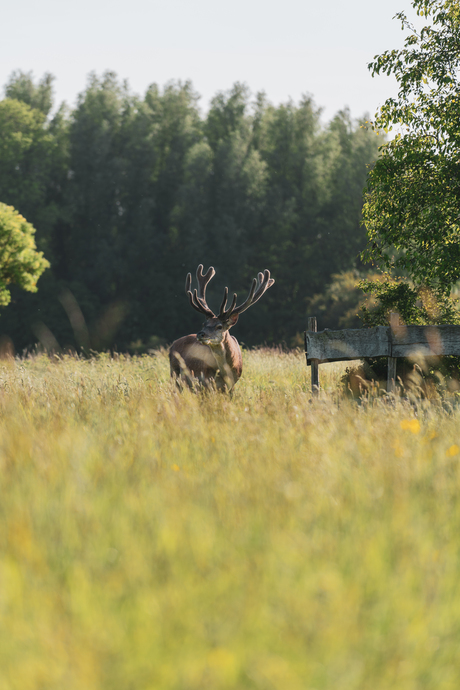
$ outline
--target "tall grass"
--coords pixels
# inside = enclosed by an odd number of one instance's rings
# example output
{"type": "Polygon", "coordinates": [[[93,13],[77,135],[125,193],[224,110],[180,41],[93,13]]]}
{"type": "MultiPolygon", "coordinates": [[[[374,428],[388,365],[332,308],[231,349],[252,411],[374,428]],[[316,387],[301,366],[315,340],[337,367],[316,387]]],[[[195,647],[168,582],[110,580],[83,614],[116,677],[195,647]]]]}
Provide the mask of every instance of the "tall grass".
{"type": "Polygon", "coordinates": [[[456,689],[460,686],[460,500],[460,413],[454,405],[438,402],[412,404],[401,399],[373,400],[361,405],[345,400],[338,388],[339,366],[322,367],[323,393],[312,400],[304,355],[261,351],[245,352],[245,370],[232,398],[219,394],[178,392],[170,382],[166,356],[85,360],[43,357],[0,362],[0,690],[210,690],[255,688],[263,690],[456,689]]]}

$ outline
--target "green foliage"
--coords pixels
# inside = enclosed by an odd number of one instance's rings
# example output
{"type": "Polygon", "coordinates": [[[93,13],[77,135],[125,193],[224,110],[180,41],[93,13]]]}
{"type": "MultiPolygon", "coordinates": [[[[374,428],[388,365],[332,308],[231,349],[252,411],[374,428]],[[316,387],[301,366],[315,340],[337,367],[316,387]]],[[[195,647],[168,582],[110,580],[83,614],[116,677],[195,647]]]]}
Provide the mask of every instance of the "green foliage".
{"type": "MultiPolygon", "coordinates": [[[[402,132],[381,149],[381,155],[369,175],[366,201],[363,212],[370,244],[363,258],[376,262],[381,268],[405,270],[417,288],[424,284],[440,298],[441,294],[448,295],[453,285],[460,277],[460,226],[458,216],[460,201],[460,187],[458,183],[458,162],[460,154],[460,131],[458,125],[460,97],[460,19],[458,2],[451,0],[412,0],[412,6],[420,17],[426,17],[426,24],[418,32],[410,23],[403,12],[397,15],[408,34],[404,49],[387,51],[373,60],[369,67],[373,74],[393,74],[399,83],[398,99],[388,99],[379,111],[373,124],[373,128],[389,130],[396,125],[402,127],[402,132]]],[[[411,288],[406,288],[407,306],[411,288]]],[[[419,318],[415,310],[412,318],[419,318]]]]}
{"type": "MultiPolygon", "coordinates": [[[[426,17],[426,24],[418,31],[411,25],[403,11],[397,15],[408,35],[403,50],[392,50],[376,57],[369,67],[374,75],[381,73],[395,75],[399,85],[398,99],[388,99],[377,114],[372,127],[389,131],[396,125],[403,130],[381,149],[381,155],[369,174],[366,201],[363,211],[369,242],[363,257],[390,271],[377,283],[362,283],[363,289],[372,293],[379,300],[379,305],[372,315],[363,308],[362,315],[366,325],[387,324],[390,311],[397,311],[404,323],[421,324],[460,323],[460,315],[456,300],[451,297],[451,290],[460,277],[460,243],[458,165],[460,153],[460,134],[458,123],[460,96],[460,8],[457,0],[411,0],[418,17],[426,17]],[[407,277],[396,279],[392,276],[401,269],[407,277]]],[[[424,373],[434,380],[448,376],[459,380],[460,359],[452,357],[430,362],[424,373]]]]}
{"type": "MultiPolygon", "coordinates": [[[[371,309],[363,303],[360,310],[360,319],[366,327],[388,326],[391,312],[398,313],[401,324],[416,324],[420,325],[431,324],[460,324],[460,312],[458,308],[458,298],[453,295],[446,295],[444,291],[429,288],[425,285],[416,286],[401,278],[397,279],[388,274],[380,274],[377,279],[359,281],[359,287],[366,293],[374,297],[374,305],[371,309]]],[[[423,358],[417,363],[424,382],[430,381],[438,390],[444,388],[446,376],[452,382],[460,380],[460,358],[455,356],[423,358]]],[[[365,358],[365,366],[370,367],[371,375],[378,379],[386,381],[388,361],[386,358],[365,358]]],[[[414,360],[401,358],[397,362],[397,374],[402,380],[414,366],[414,360]]]]}
{"type": "Polygon", "coordinates": [[[414,286],[404,279],[395,279],[389,273],[380,275],[378,280],[361,280],[359,286],[364,292],[372,295],[377,299],[378,305],[371,310],[364,304],[361,308],[361,318],[366,326],[388,325],[390,312],[398,312],[402,324],[460,324],[460,313],[457,306],[458,299],[445,294],[442,290],[433,290],[424,285],[414,286]]]}
{"type": "Polygon", "coordinates": [[[32,73],[26,73],[19,70],[12,73],[5,87],[5,97],[16,100],[24,103],[48,116],[53,106],[53,90],[52,86],[54,79],[53,75],[46,73],[37,85],[35,84],[32,73]]]}
{"type": "Polygon", "coordinates": [[[46,77],[36,86],[29,75],[13,73],[5,92],[9,97],[0,102],[0,130],[4,151],[0,158],[0,198],[19,209],[37,228],[37,245],[52,262],[52,270],[44,277],[39,295],[29,297],[13,292],[14,312],[2,314],[2,328],[21,349],[35,340],[29,324],[42,320],[60,343],[78,344],[58,296],[69,288],[81,307],[89,332],[96,332],[104,315],[114,309],[124,315],[105,343],[124,348],[134,342],[148,343],[152,335],[170,341],[186,332],[196,332],[200,322],[195,312],[190,309],[183,291],[184,275],[201,263],[215,266],[218,274],[209,289],[210,304],[219,306],[225,284],[242,296],[247,293],[252,277],[267,266],[276,278],[276,290],[235,327],[235,334],[248,344],[286,340],[305,327],[305,297],[322,292],[331,275],[360,265],[357,256],[366,242],[361,223],[362,191],[369,163],[376,159],[378,138],[341,111],[327,127],[320,122],[320,112],[310,97],[275,107],[260,93],[253,99],[246,86],[237,83],[229,92],[217,93],[206,116],[200,114],[197,95],[189,82],[169,83],[162,89],[153,83],[142,97],[136,96],[109,71],[101,76],[92,74],[72,113],[61,107],[50,120],[40,99],[52,82],[46,77]]]}
{"type": "Polygon", "coordinates": [[[378,275],[373,273],[364,274],[356,270],[352,270],[333,275],[332,280],[323,292],[315,295],[307,300],[306,312],[317,317],[319,330],[328,329],[336,329],[357,328],[361,326],[360,310],[366,309],[366,314],[373,315],[375,300],[370,300],[363,295],[363,288],[367,292],[372,292],[372,287],[378,275]]]}
{"type": "Polygon", "coordinates": [[[33,292],[37,291],[36,283],[43,272],[50,264],[43,256],[43,252],[37,252],[34,236],[36,231],[33,226],[12,207],[0,202],[0,306],[6,306],[10,301],[11,297],[9,286],[13,284],[26,291],[33,292]]]}
{"type": "Polygon", "coordinates": [[[2,201],[19,209],[21,213],[32,221],[37,230],[37,244],[52,260],[53,264],[58,264],[58,257],[61,252],[59,235],[64,232],[63,219],[67,214],[64,202],[64,194],[67,182],[68,168],[68,131],[65,110],[61,108],[50,122],[46,121],[44,113],[16,99],[6,98],[0,102],[0,197],[2,201]]]}
{"type": "Polygon", "coordinates": [[[42,113],[17,100],[5,99],[0,102],[0,186],[2,198],[20,208],[27,199],[29,204],[33,203],[44,194],[44,174],[37,174],[37,170],[43,170],[42,161],[46,151],[47,137],[43,126],[45,118],[42,113]]]}

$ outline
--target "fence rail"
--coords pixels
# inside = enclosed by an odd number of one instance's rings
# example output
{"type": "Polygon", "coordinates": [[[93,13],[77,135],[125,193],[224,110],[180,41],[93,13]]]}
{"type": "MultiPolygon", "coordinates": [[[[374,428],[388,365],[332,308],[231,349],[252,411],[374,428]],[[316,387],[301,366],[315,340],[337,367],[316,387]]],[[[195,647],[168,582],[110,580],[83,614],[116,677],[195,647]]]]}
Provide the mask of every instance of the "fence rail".
{"type": "Polygon", "coordinates": [[[309,327],[305,334],[305,351],[308,365],[312,365],[312,388],[315,393],[319,387],[319,373],[313,378],[313,371],[322,363],[384,356],[389,358],[387,390],[391,390],[394,386],[397,358],[417,355],[428,356],[460,355],[460,326],[446,325],[414,326],[400,325],[398,314],[392,314],[389,327],[382,326],[364,329],[348,329],[336,331],[327,330],[316,332],[316,317],[309,318],[309,327]]]}

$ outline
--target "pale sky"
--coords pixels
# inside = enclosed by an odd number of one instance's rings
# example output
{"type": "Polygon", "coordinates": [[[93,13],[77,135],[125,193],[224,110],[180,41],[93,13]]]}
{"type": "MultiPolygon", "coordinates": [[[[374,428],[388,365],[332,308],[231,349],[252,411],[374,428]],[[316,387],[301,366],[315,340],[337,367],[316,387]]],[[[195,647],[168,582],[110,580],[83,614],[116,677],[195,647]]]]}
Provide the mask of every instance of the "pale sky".
{"type": "Polygon", "coordinates": [[[377,106],[396,93],[396,81],[391,77],[371,77],[366,65],[375,55],[389,49],[402,47],[404,36],[399,21],[391,18],[401,9],[414,19],[410,0],[305,0],[83,0],[0,0],[0,85],[2,89],[13,70],[33,71],[36,78],[49,71],[56,77],[55,86],[56,99],[74,106],[78,93],[84,89],[89,71],[101,74],[108,69],[115,71],[121,79],[127,79],[133,91],[141,95],[153,81],[162,86],[170,80],[190,80],[201,97],[200,106],[204,112],[217,91],[227,91],[235,81],[245,82],[253,93],[264,90],[272,103],[277,104],[292,98],[296,103],[305,92],[311,94],[317,105],[324,108],[324,119],[328,120],[339,110],[348,105],[353,117],[360,117],[367,112],[373,115],[377,106]]]}

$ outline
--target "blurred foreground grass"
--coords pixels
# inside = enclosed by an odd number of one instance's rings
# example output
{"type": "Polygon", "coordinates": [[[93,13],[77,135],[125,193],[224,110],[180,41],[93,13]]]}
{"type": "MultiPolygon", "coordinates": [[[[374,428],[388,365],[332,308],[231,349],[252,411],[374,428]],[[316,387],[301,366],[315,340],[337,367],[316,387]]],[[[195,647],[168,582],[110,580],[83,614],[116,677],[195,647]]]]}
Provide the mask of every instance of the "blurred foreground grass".
{"type": "Polygon", "coordinates": [[[178,393],[170,383],[166,356],[114,360],[105,355],[92,360],[38,358],[0,363],[0,690],[209,690],[255,688],[262,690],[456,689],[460,688],[460,412],[451,406],[428,402],[415,410],[405,401],[359,405],[343,399],[337,388],[340,365],[322,366],[321,379],[326,391],[312,401],[304,356],[262,351],[245,352],[245,370],[232,399],[222,395],[178,393]]]}

